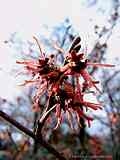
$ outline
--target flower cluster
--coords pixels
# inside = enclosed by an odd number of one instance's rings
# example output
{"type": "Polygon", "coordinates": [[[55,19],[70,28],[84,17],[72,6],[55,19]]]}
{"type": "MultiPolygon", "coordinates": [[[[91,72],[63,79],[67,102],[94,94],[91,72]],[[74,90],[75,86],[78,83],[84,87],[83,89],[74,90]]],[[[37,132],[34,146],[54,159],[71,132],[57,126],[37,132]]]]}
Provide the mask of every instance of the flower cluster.
{"type": "Polygon", "coordinates": [[[100,91],[98,87],[95,85],[100,82],[98,81],[94,81],[90,74],[88,73],[87,68],[88,66],[99,67],[113,67],[113,65],[107,64],[92,63],[87,59],[85,59],[84,53],[79,53],[81,46],[80,41],[81,43],[81,39],[80,37],[76,37],[64,59],[64,63],[62,66],[58,66],[55,62],[54,59],[54,55],[47,57],[45,55],[42,51],[39,44],[37,39],[34,37],[39,47],[41,54],[37,60],[29,60],[17,61],[18,64],[23,64],[27,73],[31,74],[33,78],[30,80],[26,80],[24,84],[22,85],[33,84],[37,87],[36,95],[35,93],[34,99],[34,103],[33,105],[39,108],[39,100],[42,95],[47,92],[48,97],[45,108],[41,117],[40,121],[42,121],[45,117],[46,116],[52,112],[54,112],[56,116],[57,120],[57,125],[56,123],[55,129],[58,128],[61,123],[63,118],[63,114],[61,113],[66,113],[66,117],[72,129],[73,128],[72,124],[73,116],[73,112],[75,116],[79,126],[80,126],[80,120],[81,118],[87,120],[89,126],[90,126],[90,122],[94,119],[93,118],[86,115],[84,109],[85,108],[89,109],[90,108],[94,110],[101,109],[102,109],[101,104],[99,103],[93,103],[85,100],[84,97],[86,93],[86,90],[90,90],[93,87],[99,91],[100,91]],[[74,80],[74,86],[69,80],[70,75],[74,80]],[[81,76],[83,79],[83,81],[80,80],[81,76]]]}

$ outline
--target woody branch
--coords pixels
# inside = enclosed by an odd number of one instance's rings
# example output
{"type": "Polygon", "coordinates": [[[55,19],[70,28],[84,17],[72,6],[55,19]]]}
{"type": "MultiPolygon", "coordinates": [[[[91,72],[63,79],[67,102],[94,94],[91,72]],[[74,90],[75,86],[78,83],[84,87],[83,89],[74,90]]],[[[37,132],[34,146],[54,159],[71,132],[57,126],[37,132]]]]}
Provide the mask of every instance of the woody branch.
{"type": "Polygon", "coordinates": [[[41,139],[38,139],[38,136],[37,136],[30,130],[25,127],[15,120],[13,119],[7,114],[2,111],[0,111],[0,117],[1,117],[14,126],[21,131],[25,133],[25,134],[29,136],[35,140],[42,146],[48,150],[48,151],[59,159],[62,160],[67,160],[58,152],[48,143],[44,140],[43,140],[42,136],[41,139]]]}

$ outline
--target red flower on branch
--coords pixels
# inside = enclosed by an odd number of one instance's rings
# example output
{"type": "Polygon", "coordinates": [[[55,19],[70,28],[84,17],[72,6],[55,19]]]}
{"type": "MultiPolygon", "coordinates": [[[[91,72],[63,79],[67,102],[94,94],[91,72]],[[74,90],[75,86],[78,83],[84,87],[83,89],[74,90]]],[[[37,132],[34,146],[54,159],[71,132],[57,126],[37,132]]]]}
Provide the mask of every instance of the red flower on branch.
{"type": "Polygon", "coordinates": [[[90,122],[94,119],[91,117],[87,116],[84,110],[84,108],[96,110],[98,109],[102,109],[100,102],[96,104],[91,102],[85,101],[84,98],[85,93],[86,89],[88,90],[92,87],[93,87],[99,91],[100,91],[96,84],[100,82],[94,81],[90,74],[88,73],[87,68],[88,66],[99,67],[112,67],[115,65],[105,64],[93,63],[91,62],[87,59],[85,59],[84,53],[79,53],[80,47],[81,49],[80,41],[81,41],[80,37],[77,37],[74,41],[72,45],[69,50],[69,52],[65,58],[65,60],[63,66],[57,66],[54,62],[54,56],[49,57],[45,57],[45,54],[43,53],[39,43],[38,44],[38,40],[34,37],[39,47],[40,52],[41,54],[38,59],[39,60],[29,60],[17,61],[18,64],[22,64],[27,72],[32,75],[33,78],[30,80],[26,80],[24,84],[22,85],[33,84],[37,86],[37,88],[38,88],[34,97],[34,105],[35,107],[36,105],[38,109],[39,101],[40,97],[46,92],[48,93],[48,99],[43,113],[40,120],[41,122],[50,112],[55,111],[55,115],[57,119],[57,123],[55,127],[55,129],[59,127],[62,121],[63,117],[63,111],[66,115],[69,123],[72,129],[73,114],[75,114],[79,126],[80,124],[80,118],[82,118],[88,121],[88,126],[90,126],[90,122]],[[73,77],[75,83],[73,86],[69,81],[68,83],[68,79],[69,75],[73,77]],[[85,82],[80,82],[80,77],[82,77],[84,81],[85,82]]]}

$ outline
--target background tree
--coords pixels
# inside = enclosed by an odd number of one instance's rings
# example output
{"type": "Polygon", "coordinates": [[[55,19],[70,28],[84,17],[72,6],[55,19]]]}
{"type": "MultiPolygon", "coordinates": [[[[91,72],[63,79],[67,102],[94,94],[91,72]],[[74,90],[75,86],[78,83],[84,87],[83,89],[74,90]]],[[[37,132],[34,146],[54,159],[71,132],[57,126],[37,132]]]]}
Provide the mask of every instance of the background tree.
{"type": "MultiPolygon", "coordinates": [[[[90,129],[86,128],[80,128],[76,133],[70,130],[66,121],[64,123],[59,129],[54,131],[51,126],[49,126],[47,122],[44,129],[45,140],[57,148],[58,151],[64,153],[67,158],[69,154],[72,153],[72,155],[84,155],[88,154],[97,155],[111,155],[118,157],[119,155],[119,103],[119,66],[114,69],[111,69],[110,71],[94,68],[89,68],[90,74],[94,76],[99,76],[102,82],[103,93],[98,97],[99,100],[104,102],[104,110],[98,114],[92,112],[95,119],[96,119],[96,123],[101,124],[103,130],[107,130],[106,136],[102,137],[96,133],[91,135],[90,129]]],[[[4,151],[7,156],[18,159],[25,157],[28,159],[39,159],[37,158],[45,159],[45,157],[48,159],[53,159],[52,155],[48,153],[45,149],[40,147],[37,145],[33,145],[34,143],[30,138],[20,133],[11,125],[7,125],[6,122],[1,119],[1,128],[7,126],[4,131],[5,132],[1,131],[1,150],[4,151]],[[19,135],[20,137],[18,141],[16,139],[19,135]]],[[[117,0],[112,2],[112,7],[110,15],[106,24],[102,26],[102,27],[96,24],[94,27],[96,38],[95,42],[88,56],[94,62],[99,62],[104,63],[108,62],[107,57],[110,46],[109,41],[114,37],[114,33],[117,28],[119,24],[119,1],[117,0]]],[[[39,111],[41,114],[41,109],[36,106],[31,107],[32,105],[32,100],[31,98],[34,94],[34,87],[23,89],[23,94],[16,98],[14,102],[11,102],[6,99],[1,98],[1,109],[8,112],[10,116],[26,126],[30,129],[36,127],[36,120],[39,116],[39,111]]],[[[54,53],[56,57],[57,62],[61,64],[64,59],[61,49],[67,50],[69,46],[74,38],[78,33],[74,28],[74,26],[67,17],[67,19],[63,23],[59,24],[53,29],[49,38],[47,38],[39,33],[38,36],[41,41],[44,45],[45,51],[47,54],[54,53]]],[[[38,50],[37,46],[32,42],[19,39],[18,33],[14,33],[7,42],[7,40],[4,42],[11,47],[17,50],[17,57],[19,54],[19,58],[23,58],[26,59],[33,56],[37,58],[38,50]]],[[[40,101],[40,106],[44,105],[46,101],[46,95],[40,101]]],[[[119,60],[112,59],[114,64],[119,64],[119,60]]],[[[85,3],[89,5],[93,4],[97,5],[98,1],[93,1],[93,3],[85,3]]],[[[81,49],[85,52],[85,46],[81,49]]],[[[74,79],[71,80],[74,86],[74,79]]],[[[19,68],[12,70],[15,72],[19,68]]],[[[1,151],[1,156],[3,153],[1,151]]],[[[47,32],[47,26],[46,29],[47,32]]]]}

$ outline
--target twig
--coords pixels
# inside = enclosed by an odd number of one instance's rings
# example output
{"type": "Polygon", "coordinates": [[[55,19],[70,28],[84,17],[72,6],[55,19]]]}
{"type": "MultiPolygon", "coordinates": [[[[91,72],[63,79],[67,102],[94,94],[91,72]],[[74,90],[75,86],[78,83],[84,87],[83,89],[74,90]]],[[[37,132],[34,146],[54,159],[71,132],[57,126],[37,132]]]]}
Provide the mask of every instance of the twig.
{"type": "MultiPolygon", "coordinates": [[[[49,112],[55,108],[55,106],[54,106],[49,110],[45,112],[47,113],[44,113],[44,114],[41,118],[37,120],[36,125],[34,132],[37,138],[40,139],[42,138],[43,140],[42,133],[42,129],[44,126],[44,125],[48,118],[50,113],[52,112],[49,112]]],[[[35,151],[34,149],[35,152],[33,153],[36,153],[38,148],[38,143],[35,139],[35,151]]]]}
{"type": "Polygon", "coordinates": [[[110,127],[110,124],[101,119],[100,117],[93,114],[93,117],[98,120],[100,120],[98,121],[107,127],[110,127]]]}
{"type": "Polygon", "coordinates": [[[28,141],[27,139],[18,151],[17,151],[13,157],[13,160],[19,160],[19,157],[22,152],[23,152],[26,145],[28,141]]]}
{"type": "Polygon", "coordinates": [[[13,143],[16,150],[17,152],[19,149],[15,141],[13,140],[10,130],[7,129],[7,133],[12,143],[13,143]]]}
{"type": "Polygon", "coordinates": [[[0,117],[1,117],[7,121],[8,122],[15,126],[16,128],[23,132],[27,135],[34,139],[35,140],[41,145],[45,148],[52,154],[58,158],[60,160],[67,160],[58,152],[48,143],[44,140],[43,140],[42,136],[41,139],[37,139],[39,138],[30,130],[25,127],[15,120],[13,119],[8,115],[2,111],[0,111],[0,117]]]}

